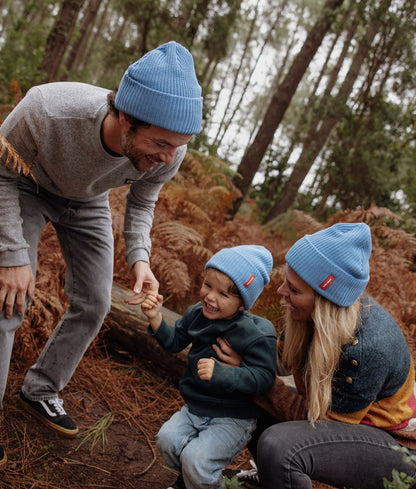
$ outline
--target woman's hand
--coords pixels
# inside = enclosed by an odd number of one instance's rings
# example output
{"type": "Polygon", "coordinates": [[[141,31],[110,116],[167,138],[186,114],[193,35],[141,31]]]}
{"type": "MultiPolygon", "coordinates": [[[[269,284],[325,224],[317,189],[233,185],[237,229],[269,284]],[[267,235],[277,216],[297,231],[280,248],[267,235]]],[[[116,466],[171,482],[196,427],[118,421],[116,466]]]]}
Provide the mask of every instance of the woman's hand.
{"type": "Polygon", "coordinates": [[[239,367],[242,361],[242,357],[233,350],[228,341],[224,338],[217,338],[217,344],[213,344],[212,346],[214,350],[217,355],[220,362],[225,365],[235,367],[239,367]]]}

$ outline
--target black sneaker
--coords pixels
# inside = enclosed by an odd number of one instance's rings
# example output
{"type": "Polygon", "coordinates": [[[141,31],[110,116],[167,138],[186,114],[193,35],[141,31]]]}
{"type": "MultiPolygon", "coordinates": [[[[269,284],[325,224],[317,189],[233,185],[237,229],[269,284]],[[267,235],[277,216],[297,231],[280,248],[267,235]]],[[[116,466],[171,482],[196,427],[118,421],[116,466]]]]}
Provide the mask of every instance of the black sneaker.
{"type": "Polygon", "coordinates": [[[54,429],[61,434],[69,438],[75,437],[79,431],[79,430],[75,423],[67,414],[63,407],[63,400],[58,398],[41,401],[34,401],[30,400],[20,391],[20,401],[24,409],[30,413],[47,426],[54,429]]]}
{"type": "Polygon", "coordinates": [[[254,468],[247,470],[224,469],[222,472],[223,476],[226,477],[232,481],[238,482],[242,488],[257,489],[261,488],[260,481],[258,476],[257,467],[254,461],[250,459],[250,465],[254,468]]]}
{"type": "Polygon", "coordinates": [[[7,463],[7,456],[5,452],[4,451],[3,447],[0,444],[0,470],[4,469],[7,463]]]}
{"type": "Polygon", "coordinates": [[[186,489],[186,488],[182,475],[180,474],[174,484],[169,486],[167,489],[186,489]]]}

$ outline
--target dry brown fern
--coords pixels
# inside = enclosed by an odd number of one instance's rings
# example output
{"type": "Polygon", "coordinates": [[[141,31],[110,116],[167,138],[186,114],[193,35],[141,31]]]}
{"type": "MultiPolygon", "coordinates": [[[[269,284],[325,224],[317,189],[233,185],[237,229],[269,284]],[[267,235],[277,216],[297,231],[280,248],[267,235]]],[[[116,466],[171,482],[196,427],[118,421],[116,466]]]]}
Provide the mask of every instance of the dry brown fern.
{"type": "Polygon", "coordinates": [[[179,173],[179,178],[183,181],[188,181],[190,185],[195,186],[200,188],[206,186],[210,187],[215,186],[221,186],[234,193],[234,197],[239,197],[241,194],[239,190],[233,185],[230,177],[231,173],[228,165],[219,159],[211,156],[194,151],[189,151],[186,155],[181,166],[181,170],[179,173]]]}
{"type": "Polygon", "coordinates": [[[160,289],[162,294],[169,297],[169,307],[183,312],[183,304],[190,304],[195,294],[195,289],[200,287],[204,263],[212,256],[212,251],[204,246],[204,239],[194,228],[177,221],[169,221],[156,224],[152,232],[152,239],[153,243],[151,261],[152,269],[161,284],[160,289]]]}
{"type": "Polygon", "coordinates": [[[388,209],[384,207],[377,207],[374,203],[367,209],[360,207],[355,210],[347,210],[338,212],[331,217],[328,221],[328,226],[340,222],[364,222],[370,226],[374,225],[376,221],[380,220],[393,219],[400,220],[399,216],[388,209]]]}
{"type": "MultiPolygon", "coordinates": [[[[227,209],[229,209],[234,199],[233,195],[235,195],[223,186],[214,186],[209,188],[203,200],[199,205],[204,206],[212,219],[218,220],[221,216],[221,222],[225,222],[226,214],[227,209]]],[[[201,201],[201,194],[202,193],[198,192],[199,201],[201,201]]]]}
{"type": "MultiPolygon", "coordinates": [[[[404,243],[412,242],[413,238],[409,235],[405,238],[400,230],[392,230],[385,227],[382,229],[378,226],[372,229],[373,241],[372,254],[370,258],[370,281],[368,287],[369,293],[389,311],[398,322],[402,322],[408,325],[416,323],[416,275],[411,268],[411,261],[408,256],[411,252],[412,248],[402,247],[404,243]],[[400,237],[397,239],[386,240],[385,235],[392,237],[396,234],[400,237]]],[[[413,252],[416,251],[413,246],[413,252]]]]}
{"type": "Polygon", "coordinates": [[[16,333],[15,347],[14,354],[16,355],[28,365],[34,363],[44,345],[51,334],[56,324],[57,319],[63,314],[64,306],[58,297],[38,287],[35,292],[35,297],[29,304],[27,308],[24,320],[21,326],[16,333]]]}
{"type": "Polygon", "coordinates": [[[168,298],[176,302],[184,299],[192,286],[192,282],[187,264],[185,263],[183,259],[170,251],[160,248],[157,253],[153,253],[151,261],[152,269],[160,281],[160,291],[164,296],[166,302],[168,298]]]}
{"type": "Polygon", "coordinates": [[[33,165],[26,164],[14,148],[7,140],[5,136],[0,133],[0,159],[5,167],[10,169],[17,173],[25,176],[29,176],[37,183],[36,179],[33,174],[32,169],[33,165]]]}
{"type": "MultiPolygon", "coordinates": [[[[225,247],[229,247],[244,244],[261,244],[265,246],[274,254],[274,250],[280,252],[282,245],[282,239],[279,233],[272,234],[268,232],[259,224],[254,221],[253,216],[240,214],[238,213],[232,221],[227,221],[220,225],[213,225],[212,232],[207,242],[207,246],[216,252],[225,247]]],[[[287,248],[287,243],[283,245],[287,248]]]]}
{"type": "Polygon", "coordinates": [[[188,181],[178,179],[167,184],[160,194],[157,206],[158,210],[157,217],[166,214],[170,219],[183,220],[210,231],[214,221],[216,226],[226,221],[226,211],[233,199],[233,194],[227,188],[219,186],[210,186],[208,181],[205,185],[197,186],[194,185],[190,186],[188,181]],[[183,181],[185,185],[181,185],[183,181]]]}
{"type": "Polygon", "coordinates": [[[58,320],[63,313],[69,301],[64,293],[63,286],[65,271],[65,265],[60,250],[55,231],[52,225],[48,223],[42,234],[38,249],[38,260],[39,266],[37,271],[35,297],[29,304],[21,327],[16,331],[15,353],[28,364],[33,363],[47,339],[53,330],[58,320]]]}
{"type": "MultiPolygon", "coordinates": [[[[8,93],[4,98],[10,101],[10,103],[0,104],[0,113],[1,119],[4,119],[14,108],[17,104],[22,98],[23,94],[20,86],[17,80],[13,79],[10,81],[8,93]]],[[[0,99],[1,101],[1,96],[0,99]]],[[[1,125],[1,120],[0,123],[1,125]]]]}
{"type": "Polygon", "coordinates": [[[285,238],[286,241],[291,245],[306,234],[312,234],[323,229],[325,226],[309,214],[298,210],[292,210],[272,220],[264,226],[264,230],[271,233],[278,233],[285,238]]]}
{"type": "Polygon", "coordinates": [[[241,193],[232,183],[231,176],[231,172],[227,164],[217,158],[194,151],[187,153],[175,180],[184,188],[188,189],[196,200],[193,201],[199,204],[206,209],[206,196],[212,194],[208,200],[217,207],[220,204],[225,215],[226,210],[236,198],[240,197],[241,193]]]}
{"type": "Polygon", "coordinates": [[[377,239],[378,244],[389,251],[398,253],[404,261],[403,265],[412,269],[416,260],[416,236],[399,229],[393,229],[380,223],[376,223],[372,228],[373,234],[377,239]]]}
{"type": "Polygon", "coordinates": [[[12,79],[10,82],[9,87],[9,93],[10,97],[14,102],[14,104],[16,104],[21,100],[23,95],[22,92],[20,85],[16,79],[12,79]]]}
{"type": "Polygon", "coordinates": [[[169,250],[179,250],[187,245],[192,244],[199,246],[203,244],[203,239],[196,229],[177,221],[168,221],[170,222],[165,222],[155,225],[153,229],[153,236],[157,239],[159,244],[163,243],[164,247],[169,250]]]}
{"type": "Polygon", "coordinates": [[[181,220],[187,222],[191,222],[196,223],[200,222],[200,226],[209,226],[213,223],[205,203],[201,206],[196,197],[195,199],[196,193],[205,194],[204,191],[194,189],[190,190],[179,186],[176,181],[172,185],[168,185],[165,190],[162,191],[158,201],[158,214],[156,218],[161,214],[162,209],[165,209],[165,214],[164,221],[168,215],[170,219],[181,220]]]}
{"type": "Polygon", "coordinates": [[[112,222],[114,241],[114,280],[124,286],[129,287],[132,285],[132,279],[125,256],[125,243],[123,234],[124,226],[124,218],[125,212],[126,196],[130,187],[127,186],[111,190],[109,195],[109,199],[112,216],[112,222]]]}

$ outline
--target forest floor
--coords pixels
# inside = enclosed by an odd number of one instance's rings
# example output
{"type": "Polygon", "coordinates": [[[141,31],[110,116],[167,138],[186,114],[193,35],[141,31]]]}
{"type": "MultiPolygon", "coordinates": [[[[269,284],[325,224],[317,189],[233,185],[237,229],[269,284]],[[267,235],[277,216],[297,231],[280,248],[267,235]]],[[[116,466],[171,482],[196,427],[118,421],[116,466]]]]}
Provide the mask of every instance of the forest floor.
{"type": "MultiPolygon", "coordinates": [[[[4,402],[4,415],[2,433],[2,441],[8,457],[7,467],[0,475],[0,488],[26,489],[30,488],[71,489],[109,488],[130,489],[166,488],[176,479],[176,475],[166,467],[155,447],[155,435],[163,422],[181,406],[182,402],[176,385],[168,378],[152,373],[158,366],[145,365],[125,352],[117,351],[108,352],[100,337],[83,359],[69,385],[62,394],[65,408],[77,423],[80,429],[79,435],[73,439],[64,438],[42,424],[21,408],[18,397],[26,367],[18,358],[13,359],[8,390],[4,402]]],[[[242,454],[232,466],[249,468],[249,452],[242,454]]]]}
{"type": "MultiPolygon", "coordinates": [[[[135,489],[166,488],[175,481],[177,475],[167,468],[155,445],[155,435],[160,427],[182,404],[180,394],[172,379],[157,375],[157,365],[144,364],[126,352],[114,350],[110,353],[100,337],[86,354],[70,383],[63,393],[65,408],[77,423],[80,429],[79,435],[72,439],[62,437],[36,420],[21,407],[18,398],[26,366],[17,358],[13,359],[8,390],[4,402],[4,418],[2,424],[2,441],[8,457],[7,468],[0,473],[0,489],[135,489]]],[[[246,449],[230,466],[234,468],[249,469],[250,454],[246,449]]],[[[324,489],[329,487],[313,483],[314,489],[324,489]]]]}
{"type": "Polygon", "coordinates": [[[98,342],[83,359],[69,385],[62,394],[65,408],[81,429],[79,435],[72,439],[64,438],[42,424],[21,408],[18,397],[26,367],[16,359],[12,362],[8,391],[5,398],[2,441],[8,457],[7,467],[0,475],[0,487],[18,489],[34,488],[69,489],[105,488],[130,489],[146,489],[152,487],[166,487],[175,480],[175,474],[167,470],[155,448],[154,437],[159,427],[180,405],[180,396],[175,386],[167,379],[163,379],[153,374],[149,368],[127,354],[113,352],[110,356],[98,342]]]}

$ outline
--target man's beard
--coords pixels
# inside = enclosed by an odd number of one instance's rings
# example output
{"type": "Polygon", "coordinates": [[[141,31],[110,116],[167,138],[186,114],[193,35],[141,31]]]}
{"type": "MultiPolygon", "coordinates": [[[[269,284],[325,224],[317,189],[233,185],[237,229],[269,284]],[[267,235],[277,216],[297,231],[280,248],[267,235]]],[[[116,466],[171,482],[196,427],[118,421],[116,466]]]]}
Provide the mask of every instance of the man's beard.
{"type": "Polygon", "coordinates": [[[123,155],[127,157],[135,168],[140,171],[143,171],[141,167],[141,161],[144,156],[142,153],[137,150],[134,144],[132,134],[128,131],[122,135],[121,145],[123,151],[123,155]]]}
{"type": "Polygon", "coordinates": [[[135,168],[137,170],[142,172],[146,172],[151,170],[160,162],[152,160],[154,159],[149,160],[147,155],[142,153],[136,148],[135,141],[135,135],[128,131],[122,135],[121,145],[122,147],[123,155],[127,157],[135,168]]]}

